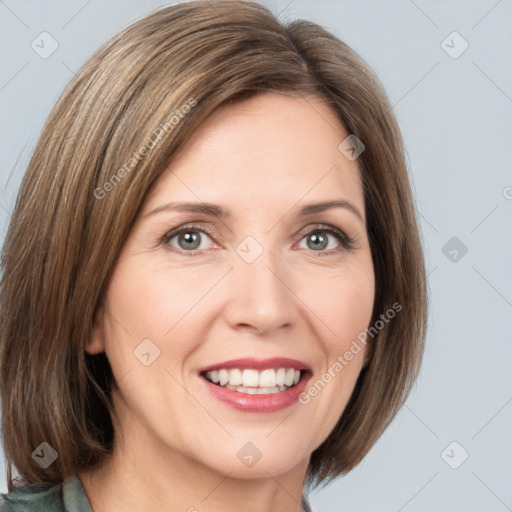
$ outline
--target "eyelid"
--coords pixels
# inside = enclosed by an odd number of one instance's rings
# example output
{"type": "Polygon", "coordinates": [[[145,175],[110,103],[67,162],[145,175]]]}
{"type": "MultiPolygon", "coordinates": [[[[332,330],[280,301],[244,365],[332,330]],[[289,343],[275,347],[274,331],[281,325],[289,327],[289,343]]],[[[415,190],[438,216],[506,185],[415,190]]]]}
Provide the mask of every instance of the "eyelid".
{"type": "MultiPolygon", "coordinates": [[[[316,223],[313,227],[310,223],[310,225],[302,230],[296,235],[300,242],[306,235],[311,234],[315,232],[320,232],[324,231],[329,233],[337,238],[339,242],[345,250],[349,250],[354,248],[356,240],[348,235],[347,235],[345,231],[330,224],[320,223],[316,223]]],[[[330,251],[318,251],[318,254],[329,254],[333,252],[340,252],[340,250],[335,249],[330,251]]]]}
{"type": "MultiPolygon", "coordinates": [[[[161,239],[161,242],[166,243],[177,235],[182,231],[186,230],[203,231],[207,234],[213,239],[214,231],[211,227],[206,224],[193,222],[189,222],[172,229],[172,230],[166,232],[161,239]]],[[[200,250],[198,251],[181,251],[186,252],[189,254],[193,254],[195,252],[205,252],[200,250]]]]}
{"type": "MultiPolygon", "coordinates": [[[[348,235],[342,230],[330,224],[320,223],[315,223],[300,230],[294,237],[299,242],[307,235],[317,232],[327,232],[336,238],[341,245],[341,249],[332,249],[328,251],[310,251],[319,255],[328,255],[354,249],[356,240],[348,235]]],[[[179,226],[165,233],[160,240],[161,243],[168,244],[171,239],[188,229],[192,231],[202,231],[209,235],[213,242],[218,245],[215,241],[214,236],[214,230],[207,224],[192,221],[179,226]]],[[[199,253],[207,252],[208,250],[185,251],[172,248],[171,250],[180,254],[185,254],[189,256],[193,256],[199,253]]]]}

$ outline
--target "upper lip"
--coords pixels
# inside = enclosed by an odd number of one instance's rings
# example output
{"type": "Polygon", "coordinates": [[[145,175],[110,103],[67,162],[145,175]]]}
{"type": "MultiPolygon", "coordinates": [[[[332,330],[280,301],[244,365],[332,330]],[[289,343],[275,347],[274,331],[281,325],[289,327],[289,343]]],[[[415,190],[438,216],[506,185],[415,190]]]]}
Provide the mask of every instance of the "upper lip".
{"type": "Polygon", "coordinates": [[[210,371],[233,368],[250,369],[262,370],[266,369],[293,368],[297,370],[310,370],[310,366],[304,362],[296,359],[281,357],[275,357],[273,358],[262,359],[252,358],[239,358],[210,365],[199,370],[200,373],[210,371]]]}

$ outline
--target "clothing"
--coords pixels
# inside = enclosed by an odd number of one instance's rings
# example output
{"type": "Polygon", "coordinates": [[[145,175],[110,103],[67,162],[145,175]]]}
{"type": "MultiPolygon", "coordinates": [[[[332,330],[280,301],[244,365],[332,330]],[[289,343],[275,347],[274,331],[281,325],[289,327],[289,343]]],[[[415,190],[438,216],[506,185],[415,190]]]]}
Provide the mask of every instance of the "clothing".
{"type": "Polygon", "coordinates": [[[15,490],[8,494],[0,494],[0,512],[93,512],[82,484],[76,473],[60,484],[51,487],[34,484],[15,490]]]}
{"type": "MultiPolygon", "coordinates": [[[[8,494],[0,494],[0,512],[93,512],[84,488],[79,477],[75,474],[67,479],[62,483],[51,488],[35,484],[29,485],[23,488],[15,490],[8,494]]],[[[302,512],[312,512],[306,497],[302,497],[302,512]]]]}
{"type": "Polygon", "coordinates": [[[306,496],[303,495],[302,497],[301,512],[313,512],[310,505],[308,500],[306,496]]]}

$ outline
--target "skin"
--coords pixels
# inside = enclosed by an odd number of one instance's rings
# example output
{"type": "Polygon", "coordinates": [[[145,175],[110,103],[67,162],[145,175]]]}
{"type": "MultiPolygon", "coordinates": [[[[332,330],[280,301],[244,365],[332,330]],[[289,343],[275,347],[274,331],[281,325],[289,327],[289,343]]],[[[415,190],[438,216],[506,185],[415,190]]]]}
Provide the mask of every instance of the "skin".
{"type": "Polygon", "coordinates": [[[348,135],[333,111],[315,96],[295,97],[266,93],[237,104],[221,107],[204,123],[152,187],[118,259],[87,350],[91,353],[105,351],[117,382],[112,397],[120,420],[114,424],[117,437],[113,454],[101,469],[78,472],[95,512],[197,511],[298,512],[310,454],[328,437],[347,404],[367,355],[365,347],[306,405],[298,403],[274,413],[250,413],[238,411],[214,399],[197,376],[198,368],[239,357],[292,357],[310,364],[314,383],[342,355],[370,322],[375,290],[374,272],[366,229],[363,191],[357,161],[349,161],[337,147],[348,135]],[[149,212],[171,201],[213,202],[231,211],[231,218],[219,219],[202,214],[167,211],[147,216],[149,212]],[[358,210],[362,219],[347,208],[334,208],[302,218],[296,213],[304,204],[344,199],[358,210]],[[191,222],[196,230],[209,226],[212,234],[192,230],[201,241],[197,249],[176,235],[168,241],[163,235],[191,222]],[[328,232],[321,232],[328,242],[315,246],[311,233],[324,224],[337,228],[354,240],[350,249],[328,232]],[[143,339],[150,339],[160,349],[160,355],[147,367],[134,356],[134,351],[143,339]],[[253,263],[246,263],[235,250],[248,235],[254,238],[264,251],[253,263]],[[256,464],[248,469],[237,457],[237,452],[249,441],[263,454],[256,464]]]}

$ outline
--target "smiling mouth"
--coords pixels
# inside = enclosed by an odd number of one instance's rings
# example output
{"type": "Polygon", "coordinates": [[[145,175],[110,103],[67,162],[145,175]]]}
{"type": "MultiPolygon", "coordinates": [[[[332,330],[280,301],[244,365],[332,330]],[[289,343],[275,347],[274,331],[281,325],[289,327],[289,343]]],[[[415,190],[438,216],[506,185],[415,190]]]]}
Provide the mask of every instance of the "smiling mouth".
{"type": "Polygon", "coordinates": [[[292,368],[281,367],[276,369],[265,369],[260,371],[255,369],[242,369],[236,368],[215,370],[211,371],[201,372],[199,375],[209,382],[218,386],[237,392],[249,394],[269,394],[280,393],[294,387],[303,377],[310,370],[299,370],[292,368]]]}

